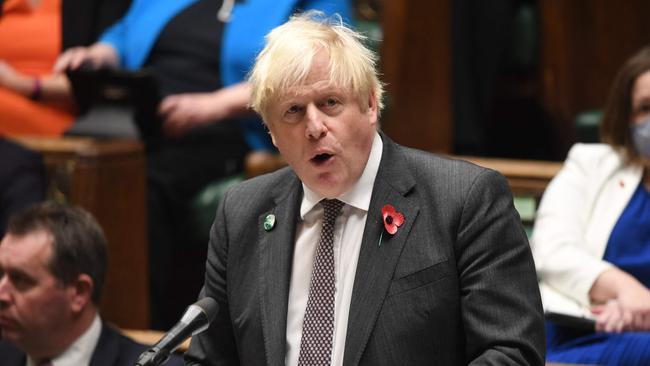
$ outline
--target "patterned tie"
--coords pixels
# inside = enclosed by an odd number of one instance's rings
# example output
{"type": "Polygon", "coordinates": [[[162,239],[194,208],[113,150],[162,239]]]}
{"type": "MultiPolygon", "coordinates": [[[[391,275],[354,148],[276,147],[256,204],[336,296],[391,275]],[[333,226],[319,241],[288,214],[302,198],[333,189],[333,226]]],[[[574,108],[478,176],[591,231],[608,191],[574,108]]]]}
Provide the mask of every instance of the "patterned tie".
{"type": "Polygon", "coordinates": [[[324,206],[323,224],[313,268],[306,310],[304,318],[298,364],[300,366],[330,365],[334,324],[334,307],[335,285],[333,244],[334,224],[344,203],[338,200],[324,200],[320,202],[324,206]]]}

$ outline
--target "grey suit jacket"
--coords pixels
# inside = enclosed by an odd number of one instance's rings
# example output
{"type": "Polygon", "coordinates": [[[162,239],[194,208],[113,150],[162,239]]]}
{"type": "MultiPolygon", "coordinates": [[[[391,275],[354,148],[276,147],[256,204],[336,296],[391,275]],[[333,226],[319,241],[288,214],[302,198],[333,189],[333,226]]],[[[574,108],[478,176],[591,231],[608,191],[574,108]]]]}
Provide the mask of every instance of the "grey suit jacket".
{"type": "MultiPolygon", "coordinates": [[[[506,181],[500,174],[474,165],[402,147],[382,135],[384,143],[382,159],[373,190],[353,290],[343,365],[455,365],[468,364],[511,365],[543,365],[545,348],[542,309],[531,252],[506,181]],[[384,234],[382,245],[378,245],[383,228],[380,208],[389,203],[405,216],[405,222],[394,236],[384,234]]],[[[222,198],[211,233],[203,293],[216,299],[222,308],[208,330],[194,338],[186,357],[186,364],[215,365],[284,365],[287,307],[294,240],[302,192],[301,183],[291,169],[285,169],[235,186],[222,198]],[[265,231],[262,225],[267,214],[274,214],[277,220],[273,230],[265,231]]]]}

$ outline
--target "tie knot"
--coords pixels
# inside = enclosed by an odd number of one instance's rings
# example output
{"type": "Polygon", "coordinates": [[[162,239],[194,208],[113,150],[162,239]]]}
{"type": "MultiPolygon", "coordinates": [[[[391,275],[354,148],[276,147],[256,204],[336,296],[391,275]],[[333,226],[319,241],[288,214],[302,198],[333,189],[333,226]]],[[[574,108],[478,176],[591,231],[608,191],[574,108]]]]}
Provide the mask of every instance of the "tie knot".
{"type": "Polygon", "coordinates": [[[337,217],[340,211],[344,204],[343,202],[337,199],[325,199],[321,201],[321,203],[324,209],[324,217],[327,219],[332,219],[337,217]]]}

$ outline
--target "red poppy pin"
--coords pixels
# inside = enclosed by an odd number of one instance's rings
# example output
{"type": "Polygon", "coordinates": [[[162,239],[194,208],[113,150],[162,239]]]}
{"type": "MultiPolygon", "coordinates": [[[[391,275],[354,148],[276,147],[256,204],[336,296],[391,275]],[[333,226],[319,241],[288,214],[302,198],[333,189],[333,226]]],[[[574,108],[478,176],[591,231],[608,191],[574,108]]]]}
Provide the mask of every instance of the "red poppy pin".
{"type": "Polygon", "coordinates": [[[401,213],[397,212],[393,206],[387,203],[382,209],[382,215],[385,229],[389,234],[394,235],[397,231],[400,226],[404,223],[404,217],[401,213]]]}

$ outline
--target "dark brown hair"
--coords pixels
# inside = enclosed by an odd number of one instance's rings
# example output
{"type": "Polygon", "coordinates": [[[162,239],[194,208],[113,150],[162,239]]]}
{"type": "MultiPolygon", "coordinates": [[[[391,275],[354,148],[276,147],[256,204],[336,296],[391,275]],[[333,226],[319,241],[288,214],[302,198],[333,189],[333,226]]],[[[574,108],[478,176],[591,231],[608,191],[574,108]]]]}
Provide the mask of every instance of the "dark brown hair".
{"type": "Polygon", "coordinates": [[[53,239],[52,257],[49,264],[49,268],[53,276],[64,284],[71,284],[81,274],[86,274],[93,279],[93,292],[91,297],[94,304],[99,304],[107,265],[107,245],[102,229],[90,213],[81,208],[52,202],[44,202],[32,206],[10,218],[7,229],[7,234],[22,236],[42,230],[52,235],[53,239]]]}
{"type": "Polygon", "coordinates": [[[624,65],[620,68],[614,80],[610,90],[600,130],[601,140],[616,149],[623,149],[625,153],[625,157],[628,162],[633,163],[639,162],[640,157],[634,146],[631,136],[630,129],[630,124],[632,120],[632,95],[634,86],[638,77],[647,71],[650,71],[650,46],[646,46],[626,61],[624,65]]]}

